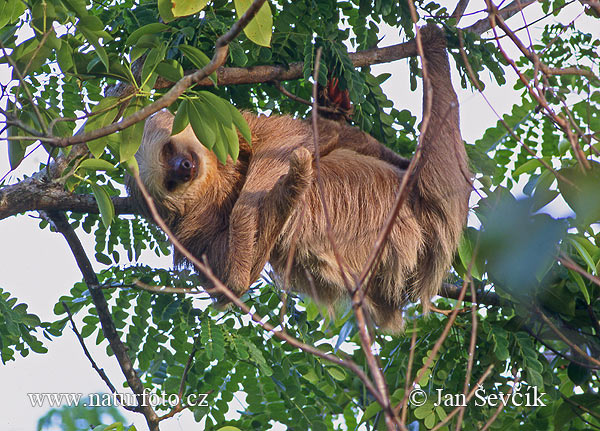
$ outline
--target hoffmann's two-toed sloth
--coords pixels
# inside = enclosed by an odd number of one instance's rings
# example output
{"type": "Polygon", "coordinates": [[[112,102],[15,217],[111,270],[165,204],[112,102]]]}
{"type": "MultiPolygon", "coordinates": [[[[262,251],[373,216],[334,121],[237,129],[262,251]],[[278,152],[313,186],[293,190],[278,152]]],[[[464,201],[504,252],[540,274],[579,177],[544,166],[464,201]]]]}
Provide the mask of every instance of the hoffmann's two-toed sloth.
{"type": "MultiPolygon", "coordinates": [[[[137,154],[142,181],[149,190],[160,213],[182,244],[197,258],[206,257],[214,273],[237,295],[244,293],[259,276],[266,262],[270,263],[275,273],[284,278],[289,252],[293,253],[288,287],[313,297],[319,303],[330,305],[349,297],[329,238],[313,161],[315,149],[311,123],[286,116],[259,116],[243,113],[252,133],[251,147],[240,137],[240,155],[236,162],[230,159],[224,166],[197,138],[189,125],[182,133],[171,136],[173,116],[162,110],[147,121],[140,150],[137,154]]],[[[437,293],[449,268],[467,216],[470,186],[466,155],[459,129],[458,101],[452,86],[444,36],[438,27],[428,25],[421,30],[430,87],[426,86],[423,112],[430,115],[413,181],[381,253],[366,282],[365,307],[378,326],[390,332],[401,330],[402,307],[408,299],[421,299],[426,309],[431,297],[437,293]],[[431,106],[427,106],[427,94],[432,91],[431,106]]],[[[335,244],[350,280],[361,272],[392,207],[406,168],[406,161],[365,133],[346,124],[320,119],[318,125],[321,178],[335,244]]],[[[129,189],[141,206],[146,204],[132,181],[129,189]]],[[[175,250],[175,263],[182,264],[186,260],[175,250]]]]}

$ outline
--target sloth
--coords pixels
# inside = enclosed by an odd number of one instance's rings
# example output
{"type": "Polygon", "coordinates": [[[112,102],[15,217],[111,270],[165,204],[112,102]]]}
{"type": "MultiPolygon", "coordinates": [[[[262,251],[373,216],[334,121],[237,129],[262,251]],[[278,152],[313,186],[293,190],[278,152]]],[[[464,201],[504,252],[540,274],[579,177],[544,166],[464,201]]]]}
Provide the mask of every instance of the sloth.
{"type": "MultiPolygon", "coordinates": [[[[240,154],[237,162],[230,159],[224,165],[200,142],[189,126],[179,134],[171,135],[173,115],[162,110],[146,121],[141,146],[136,156],[142,181],[152,196],[160,214],[182,244],[198,259],[205,258],[216,276],[239,297],[247,291],[268,262],[277,276],[287,281],[289,288],[332,308],[349,297],[346,279],[352,283],[361,272],[393,206],[409,161],[402,158],[367,134],[347,124],[320,118],[318,122],[318,150],[314,143],[313,129],[310,122],[283,116],[258,116],[248,112],[242,113],[251,131],[251,145],[240,136],[240,154]],[[330,242],[322,197],[329,211],[330,242]],[[316,170],[314,159],[317,149],[320,157],[320,173],[316,170]],[[336,252],[344,267],[341,271],[336,252]]],[[[430,84],[425,86],[423,113],[429,115],[428,125],[421,137],[420,158],[416,160],[408,190],[377,260],[365,280],[363,306],[373,321],[384,331],[394,333],[402,330],[402,307],[410,300],[420,300],[426,312],[449,269],[467,217],[470,179],[466,155],[459,128],[458,100],[452,86],[444,35],[438,27],[429,25],[420,30],[430,84]]],[[[146,204],[134,181],[128,179],[130,195],[147,214],[146,204]]],[[[176,265],[190,264],[176,249],[173,257],[176,265]]],[[[226,303],[224,296],[218,296],[218,302],[226,303]]]]}

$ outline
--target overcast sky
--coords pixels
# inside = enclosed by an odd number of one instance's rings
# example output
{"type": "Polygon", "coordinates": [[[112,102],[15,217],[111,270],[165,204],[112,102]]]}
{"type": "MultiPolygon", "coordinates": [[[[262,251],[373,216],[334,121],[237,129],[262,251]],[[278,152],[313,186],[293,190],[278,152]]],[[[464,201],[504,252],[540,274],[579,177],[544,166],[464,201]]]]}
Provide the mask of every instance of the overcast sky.
{"type": "MultiPolygon", "coordinates": [[[[42,320],[54,320],[52,309],[60,295],[65,294],[81,276],[62,236],[37,228],[38,221],[27,214],[0,221],[0,287],[30,306],[28,311],[39,315],[42,320]]],[[[0,366],[0,380],[4,389],[0,392],[0,403],[3,407],[2,415],[3,431],[22,431],[35,429],[38,418],[47,412],[47,408],[31,407],[26,393],[44,392],[105,393],[107,389],[84,356],[72,331],[66,328],[63,337],[45,345],[50,349],[46,355],[32,354],[0,366]]],[[[480,94],[460,88],[458,75],[453,78],[461,106],[461,126],[464,139],[471,143],[480,137],[486,129],[496,123],[497,118],[480,94]]],[[[421,86],[412,94],[409,88],[407,60],[373,67],[375,74],[391,71],[392,77],[384,85],[384,90],[398,109],[408,109],[420,118],[421,106],[421,86]]],[[[485,94],[499,113],[506,113],[521,96],[511,88],[516,78],[512,72],[507,72],[508,85],[500,89],[487,78],[485,94]]],[[[115,359],[105,356],[105,341],[98,349],[89,338],[88,345],[99,366],[103,368],[117,387],[123,379],[115,359]]],[[[161,424],[162,431],[192,429],[195,423],[188,414],[182,414],[161,424]]],[[[46,160],[47,155],[41,151],[31,155],[15,173],[17,178],[36,171],[40,162],[46,160]]],[[[557,19],[563,23],[570,22],[581,10],[580,5],[576,3],[567,7],[557,19]]],[[[584,16],[577,19],[578,27],[594,33],[596,38],[600,37],[599,30],[593,27],[598,24],[584,16]]],[[[0,144],[0,178],[9,171],[6,146],[0,144]]],[[[145,264],[168,266],[170,259],[157,260],[152,254],[145,253],[141,259],[145,264]]],[[[387,31],[379,46],[387,46],[401,41],[393,31],[387,31]]],[[[528,22],[542,15],[539,6],[535,5],[525,11],[528,22]]],[[[79,231],[82,240],[93,258],[93,237],[79,231]]],[[[128,417],[134,419],[138,429],[147,429],[143,417],[123,412],[128,417]]],[[[10,78],[4,65],[0,65],[0,82],[6,84],[10,78]]],[[[509,22],[514,28],[522,26],[523,18],[515,15],[509,22]]],[[[538,33],[542,26],[557,18],[550,18],[533,26],[533,33],[538,33]]],[[[484,16],[480,14],[473,17],[466,17],[460,26],[465,26],[484,16]]],[[[467,12],[484,8],[484,1],[473,2],[467,12]]],[[[83,316],[76,316],[79,323],[83,316]]],[[[103,266],[96,264],[97,270],[103,266]]]]}

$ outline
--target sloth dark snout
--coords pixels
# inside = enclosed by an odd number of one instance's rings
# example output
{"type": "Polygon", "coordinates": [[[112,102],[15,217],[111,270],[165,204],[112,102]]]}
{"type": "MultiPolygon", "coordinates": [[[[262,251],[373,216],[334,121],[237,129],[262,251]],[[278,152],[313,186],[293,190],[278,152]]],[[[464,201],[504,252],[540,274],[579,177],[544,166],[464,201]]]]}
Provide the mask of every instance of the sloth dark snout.
{"type": "Polygon", "coordinates": [[[196,166],[193,160],[184,156],[179,156],[172,159],[171,164],[171,168],[174,180],[180,182],[187,182],[194,178],[196,169],[196,166]]]}
{"type": "Polygon", "coordinates": [[[194,158],[182,155],[178,155],[170,159],[169,164],[169,169],[166,181],[166,186],[169,191],[173,190],[177,185],[188,182],[196,178],[197,172],[197,163],[194,158]]]}

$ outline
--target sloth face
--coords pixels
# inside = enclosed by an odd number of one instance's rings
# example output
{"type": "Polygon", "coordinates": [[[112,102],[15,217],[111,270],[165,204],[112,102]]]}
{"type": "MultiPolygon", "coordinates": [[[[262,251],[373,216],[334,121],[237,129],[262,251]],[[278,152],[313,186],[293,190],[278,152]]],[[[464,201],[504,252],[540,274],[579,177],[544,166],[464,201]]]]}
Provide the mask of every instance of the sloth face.
{"type": "Polygon", "coordinates": [[[140,171],[140,176],[144,184],[152,196],[164,204],[169,205],[183,195],[190,193],[197,193],[198,189],[202,187],[206,174],[215,163],[211,154],[198,140],[189,125],[186,129],[176,135],[171,135],[173,116],[167,111],[160,111],[146,121],[141,145],[136,156],[140,171]]]}
{"type": "Polygon", "coordinates": [[[164,186],[167,192],[172,192],[181,185],[191,182],[197,178],[199,170],[199,158],[195,151],[184,149],[182,150],[178,149],[172,138],[166,142],[162,148],[160,156],[164,169],[165,174],[164,179],[164,186]]]}

